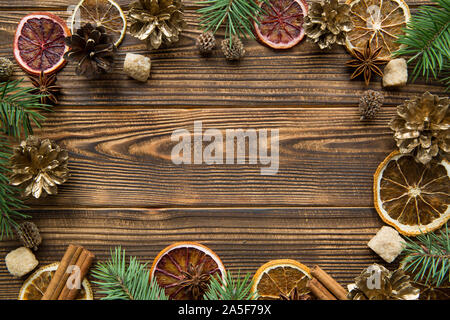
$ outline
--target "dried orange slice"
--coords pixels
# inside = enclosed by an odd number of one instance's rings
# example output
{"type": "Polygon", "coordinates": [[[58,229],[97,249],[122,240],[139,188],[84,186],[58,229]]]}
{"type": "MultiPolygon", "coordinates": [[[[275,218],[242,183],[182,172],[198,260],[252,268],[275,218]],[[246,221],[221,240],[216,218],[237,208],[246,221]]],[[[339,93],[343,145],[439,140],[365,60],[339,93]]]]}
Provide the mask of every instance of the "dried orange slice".
{"type": "Polygon", "coordinates": [[[391,59],[392,53],[400,48],[400,44],[395,43],[399,36],[404,33],[403,30],[410,18],[410,13],[408,5],[402,0],[347,0],[347,4],[351,7],[350,16],[355,27],[347,34],[346,47],[351,52],[356,48],[362,50],[369,39],[371,47],[374,50],[379,47],[383,47],[380,53],[380,59],[391,59]]]}
{"type": "Polygon", "coordinates": [[[26,16],[20,21],[16,31],[14,42],[14,56],[20,66],[28,73],[37,75],[44,71],[44,73],[52,73],[60,69],[66,62],[63,56],[69,49],[64,40],[66,36],[70,36],[70,31],[64,21],[54,14],[43,12],[36,12],[26,16]]]}
{"type": "Polygon", "coordinates": [[[215,276],[224,278],[225,274],[225,268],[219,257],[210,249],[203,245],[193,242],[179,242],[171,245],[162,250],[157,256],[153,263],[151,270],[151,278],[155,278],[158,284],[164,289],[166,294],[170,299],[179,300],[198,300],[203,299],[203,295],[207,290],[211,277],[215,276]]]}
{"type": "Polygon", "coordinates": [[[298,44],[303,38],[305,33],[303,28],[304,16],[307,14],[308,8],[306,1],[302,0],[271,0],[267,1],[261,1],[260,4],[262,12],[258,20],[254,22],[255,31],[260,41],[269,46],[276,49],[288,49],[298,44]]]}
{"type": "MultiPolygon", "coordinates": [[[[25,282],[20,290],[18,300],[40,300],[45,292],[52,278],[58,267],[59,263],[52,263],[54,264],[47,265],[40,268],[31,275],[25,282]]],[[[93,300],[93,294],[91,286],[88,280],[85,277],[82,282],[82,287],[78,295],[77,300],[93,300]]]]}
{"type": "Polygon", "coordinates": [[[119,46],[125,36],[127,25],[125,14],[119,5],[115,2],[111,0],[81,0],[75,8],[71,18],[71,30],[73,34],[76,29],[87,23],[98,26],[103,26],[108,34],[112,36],[116,46],[119,46]]]}
{"type": "Polygon", "coordinates": [[[391,225],[404,235],[413,236],[439,229],[450,217],[450,163],[445,159],[432,162],[426,165],[416,162],[413,156],[401,154],[396,150],[388,156],[379,166],[374,177],[374,204],[379,215],[387,224],[391,225]]]}
{"type": "Polygon", "coordinates": [[[257,294],[259,300],[280,300],[291,299],[295,296],[300,298],[310,293],[307,287],[308,280],[311,279],[309,268],[302,264],[294,260],[288,259],[271,260],[260,267],[254,275],[253,280],[252,293],[257,294]]]}

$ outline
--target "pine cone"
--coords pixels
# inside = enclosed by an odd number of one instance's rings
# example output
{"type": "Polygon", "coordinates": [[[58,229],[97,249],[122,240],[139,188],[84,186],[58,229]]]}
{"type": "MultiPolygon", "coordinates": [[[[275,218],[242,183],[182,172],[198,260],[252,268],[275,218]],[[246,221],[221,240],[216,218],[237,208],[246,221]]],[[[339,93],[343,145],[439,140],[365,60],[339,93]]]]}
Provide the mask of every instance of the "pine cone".
{"type": "Polygon", "coordinates": [[[360,99],[359,108],[361,116],[360,120],[373,119],[380,108],[383,104],[384,100],[384,95],[380,92],[372,90],[367,90],[360,99]]]}
{"type": "Polygon", "coordinates": [[[241,40],[237,37],[232,37],[231,40],[231,47],[230,44],[230,39],[225,39],[221,42],[221,46],[223,53],[225,56],[227,60],[238,60],[244,57],[246,52],[243,44],[241,40]]]}
{"type": "Polygon", "coordinates": [[[178,41],[180,33],[185,26],[183,12],[183,8],[181,0],[138,0],[131,4],[130,10],[128,15],[130,26],[130,33],[135,37],[146,42],[149,49],[157,49],[162,45],[170,45],[178,41]]]}
{"type": "Polygon", "coordinates": [[[17,234],[19,238],[23,245],[24,246],[28,248],[32,248],[35,252],[37,250],[39,245],[41,244],[42,240],[38,227],[32,222],[28,222],[28,221],[21,224],[20,225],[17,229],[17,234]]]}
{"type": "Polygon", "coordinates": [[[2,57],[0,57],[0,82],[8,81],[11,76],[13,73],[14,69],[14,65],[9,59],[2,57]]]}
{"type": "Polygon", "coordinates": [[[307,15],[305,18],[304,25],[305,32],[308,38],[319,45],[320,49],[330,49],[334,43],[341,45],[345,44],[347,32],[353,29],[353,24],[349,15],[350,10],[350,6],[346,4],[339,4],[338,0],[323,0],[320,2],[312,2],[307,15]]]}
{"type": "Polygon", "coordinates": [[[432,158],[438,155],[439,151],[446,153],[450,152],[450,97],[441,98],[428,92],[421,96],[405,101],[405,103],[397,107],[397,115],[390,121],[390,127],[394,132],[394,138],[401,153],[406,154],[413,153],[417,161],[423,164],[430,162],[432,158]]]}
{"type": "Polygon", "coordinates": [[[65,54],[64,58],[69,61],[75,61],[77,64],[76,71],[77,75],[83,75],[89,78],[94,78],[100,74],[112,71],[114,63],[114,54],[116,50],[112,37],[106,33],[106,30],[103,26],[95,27],[88,23],[77,30],[75,34],[66,38],[66,43],[71,49],[65,54]]]}
{"type": "Polygon", "coordinates": [[[416,300],[419,298],[420,290],[413,286],[409,276],[401,269],[391,272],[381,265],[373,264],[363,271],[355,280],[356,287],[349,292],[348,297],[352,300],[416,300]]]}
{"type": "Polygon", "coordinates": [[[196,45],[199,50],[201,54],[210,54],[215,47],[216,45],[216,40],[213,32],[209,31],[208,31],[204,33],[203,33],[198,37],[196,41],[196,45]]]}
{"type": "Polygon", "coordinates": [[[10,178],[10,184],[20,188],[23,197],[27,197],[31,195],[36,198],[50,194],[57,194],[57,186],[65,182],[69,178],[68,161],[68,152],[49,140],[47,139],[42,140],[34,136],[29,136],[26,141],[22,141],[20,145],[15,148],[10,160],[12,174],[10,178]]]}

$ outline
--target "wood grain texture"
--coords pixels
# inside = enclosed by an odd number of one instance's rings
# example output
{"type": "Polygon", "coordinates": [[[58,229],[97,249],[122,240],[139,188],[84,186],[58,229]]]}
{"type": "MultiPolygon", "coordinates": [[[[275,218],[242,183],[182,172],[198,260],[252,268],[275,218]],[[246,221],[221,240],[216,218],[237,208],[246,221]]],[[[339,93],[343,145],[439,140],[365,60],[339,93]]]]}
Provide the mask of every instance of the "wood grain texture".
{"type": "MultiPolygon", "coordinates": [[[[370,263],[382,261],[365,245],[383,223],[372,208],[335,209],[325,208],[254,209],[249,208],[219,209],[66,209],[44,208],[30,212],[33,216],[33,220],[41,230],[43,242],[36,254],[40,266],[60,260],[68,244],[73,243],[85,246],[96,255],[97,261],[103,261],[109,257],[109,249],[120,244],[128,254],[138,256],[142,261],[151,263],[159,251],[169,244],[179,241],[195,241],[203,243],[215,251],[229,270],[254,273],[259,266],[271,259],[286,258],[296,259],[309,266],[319,264],[344,285],[350,283],[355,275],[370,263]]],[[[1,262],[0,267],[0,298],[15,298],[23,281],[11,277],[1,262]]],[[[18,246],[18,241],[3,241],[0,246],[0,253],[2,257],[18,246]]]]}
{"type": "MultiPolygon", "coordinates": [[[[189,240],[202,242],[217,252],[229,269],[252,273],[269,259],[294,258],[308,265],[318,264],[346,285],[369,264],[383,262],[365,245],[382,224],[372,206],[372,176],[377,166],[395,146],[387,124],[395,111],[395,106],[414,95],[428,91],[445,96],[443,86],[418,81],[400,89],[384,90],[385,104],[375,121],[360,123],[357,105],[362,92],[367,89],[361,80],[349,81],[351,71],[343,65],[350,57],[343,47],[324,52],[306,41],[291,50],[275,51],[253,41],[245,41],[248,54],[241,63],[227,63],[218,48],[210,58],[200,58],[193,44],[199,33],[196,0],[185,1],[188,27],[175,47],[149,52],[141,42],[128,34],[120,48],[114,72],[97,80],[88,80],[74,75],[74,67],[68,64],[58,75],[58,83],[62,88],[60,101],[37,134],[54,140],[69,151],[72,176],[60,189],[59,195],[29,202],[34,221],[41,230],[44,240],[37,254],[41,265],[59,261],[69,243],[80,243],[93,251],[99,260],[107,259],[111,247],[121,245],[130,253],[149,263],[163,247],[175,241],[189,240]],[[204,128],[231,129],[280,129],[280,170],[276,176],[260,176],[260,166],[245,165],[221,166],[192,165],[176,166],[169,160],[172,147],[170,136],[175,129],[191,129],[195,120],[203,120],[204,128]],[[146,54],[152,57],[152,77],[145,85],[131,80],[121,70],[126,52],[146,54]]],[[[76,0],[32,0],[14,1],[0,0],[0,55],[12,58],[12,43],[17,23],[27,13],[46,10],[68,18],[67,6],[76,4],[76,0]]],[[[17,240],[0,241],[0,299],[16,299],[22,281],[9,275],[4,262],[5,254],[19,246],[17,240]]],[[[413,10],[429,0],[412,0],[407,2],[413,10]]],[[[370,89],[382,90],[378,79],[370,84],[370,89]]],[[[16,66],[15,77],[24,77],[24,73],[16,66]]],[[[125,10],[130,0],[118,0],[125,10]]]]}
{"type": "Polygon", "coordinates": [[[374,122],[360,122],[357,108],[312,108],[246,109],[112,109],[107,112],[90,108],[73,109],[57,107],[54,113],[49,114],[43,130],[36,132],[41,136],[55,140],[60,146],[69,150],[72,176],[60,189],[59,196],[29,203],[33,205],[146,207],[179,206],[303,206],[307,205],[346,206],[350,203],[356,206],[372,206],[372,177],[378,165],[394,148],[394,142],[387,124],[394,112],[393,108],[385,107],[374,122]],[[171,151],[176,142],[170,141],[173,130],[185,128],[192,133],[195,119],[203,122],[203,129],[215,128],[221,130],[225,136],[225,129],[280,129],[280,157],[278,174],[271,176],[261,176],[261,165],[175,165],[171,160],[171,151]]]}
{"type": "MultiPolygon", "coordinates": [[[[87,80],[82,77],[74,76],[74,65],[69,63],[58,75],[59,83],[63,89],[59,104],[76,106],[93,105],[109,107],[119,105],[164,107],[217,106],[237,107],[242,106],[295,106],[352,105],[367,88],[362,80],[349,80],[352,70],[344,65],[351,57],[344,48],[337,46],[332,51],[320,51],[318,47],[306,41],[290,50],[274,50],[266,47],[255,41],[246,40],[247,56],[241,62],[231,63],[224,59],[220,49],[216,49],[212,56],[208,58],[200,57],[195,46],[195,40],[199,34],[198,25],[198,16],[195,12],[196,7],[190,5],[196,1],[188,1],[186,12],[187,30],[183,32],[181,39],[174,47],[151,52],[147,51],[143,43],[128,34],[119,49],[114,70],[111,74],[96,80],[87,80]],[[122,70],[123,61],[127,51],[150,55],[152,62],[151,80],[144,84],[130,79],[122,70]]],[[[17,23],[24,16],[24,12],[10,11],[0,11],[0,54],[12,57],[11,47],[17,23]]],[[[386,91],[386,104],[398,104],[413,94],[421,93],[431,88],[421,80],[400,89],[386,91]]],[[[381,89],[381,79],[376,77],[371,86],[372,89],[381,89]]],[[[444,93],[444,87],[437,85],[430,90],[436,93],[444,93]]],[[[61,11],[51,11],[65,18],[69,15],[65,9],[61,11]]],[[[17,66],[15,75],[23,77],[23,73],[17,66]]]]}

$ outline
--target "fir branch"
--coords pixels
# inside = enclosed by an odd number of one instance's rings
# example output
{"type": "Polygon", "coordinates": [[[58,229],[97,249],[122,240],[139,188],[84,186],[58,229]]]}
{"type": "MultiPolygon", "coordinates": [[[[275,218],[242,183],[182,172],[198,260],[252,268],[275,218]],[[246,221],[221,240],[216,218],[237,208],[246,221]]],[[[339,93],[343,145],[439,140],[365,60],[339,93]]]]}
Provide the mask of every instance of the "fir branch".
{"type": "Polygon", "coordinates": [[[24,87],[20,86],[24,79],[19,79],[17,80],[0,83],[0,130],[5,134],[20,138],[22,130],[25,136],[26,137],[33,133],[32,124],[33,122],[39,128],[41,120],[42,122],[46,118],[37,111],[41,110],[49,110],[50,105],[42,104],[40,99],[43,95],[34,94],[36,89],[31,87],[24,87]]]}
{"type": "MultiPolygon", "coordinates": [[[[40,122],[46,118],[37,112],[40,110],[48,110],[48,105],[42,104],[40,100],[42,96],[34,94],[35,88],[21,86],[23,79],[11,81],[0,83],[0,133],[20,138],[22,131],[26,137],[33,132],[32,127],[32,122],[38,127],[40,127],[40,122]]],[[[18,227],[18,220],[30,217],[27,215],[19,212],[16,210],[26,208],[17,196],[18,193],[16,188],[9,185],[9,160],[11,152],[8,142],[3,136],[0,136],[0,240],[13,235],[13,230],[18,227]]]]}
{"type": "MultiPolygon", "coordinates": [[[[395,56],[405,55],[412,56],[407,63],[415,63],[412,79],[414,82],[419,76],[423,76],[428,81],[430,78],[437,79],[442,76],[441,72],[447,68],[450,62],[450,0],[433,0],[438,6],[421,6],[416,14],[413,15],[408,23],[404,35],[399,36],[398,43],[405,46],[394,53],[395,56]]],[[[449,90],[450,87],[450,80],[444,76],[443,80],[449,90]]]]}
{"type": "Polygon", "coordinates": [[[26,208],[18,197],[18,193],[17,188],[9,185],[9,160],[11,153],[10,147],[5,137],[0,136],[0,240],[12,236],[14,229],[18,227],[18,220],[28,218],[28,215],[19,212],[16,210],[26,208]]]}
{"type": "Polygon", "coordinates": [[[92,271],[92,275],[99,281],[92,281],[103,289],[99,292],[106,295],[102,300],[167,300],[168,298],[165,294],[164,290],[157,284],[155,279],[149,281],[150,277],[149,270],[147,270],[147,264],[143,264],[135,257],[130,257],[128,266],[126,266],[126,259],[125,252],[120,246],[115,248],[114,253],[111,249],[111,258],[105,263],[101,262],[97,263],[96,268],[92,271]]]}
{"type": "Polygon", "coordinates": [[[257,298],[257,294],[251,293],[253,282],[249,281],[251,276],[248,272],[245,277],[241,279],[239,271],[237,277],[233,277],[232,272],[227,272],[224,279],[215,277],[211,278],[208,290],[204,295],[204,300],[251,300],[257,298]]]}
{"type": "Polygon", "coordinates": [[[210,30],[214,33],[216,33],[220,26],[225,25],[225,37],[230,39],[234,36],[241,38],[239,39],[245,38],[249,35],[251,38],[255,38],[253,31],[253,21],[257,21],[262,10],[257,1],[253,0],[204,0],[197,3],[205,6],[197,11],[201,14],[200,25],[205,32],[210,30]]]}
{"type": "Polygon", "coordinates": [[[406,246],[403,252],[404,256],[401,264],[404,270],[414,274],[414,281],[418,282],[420,281],[426,284],[432,284],[438,287],[445,281],[450,282],[450,243],[448,226],[446,224],[445,231],[441,230],[439,235],[433,232],[417,236],[417,242],[407,237],[406,246]]]}

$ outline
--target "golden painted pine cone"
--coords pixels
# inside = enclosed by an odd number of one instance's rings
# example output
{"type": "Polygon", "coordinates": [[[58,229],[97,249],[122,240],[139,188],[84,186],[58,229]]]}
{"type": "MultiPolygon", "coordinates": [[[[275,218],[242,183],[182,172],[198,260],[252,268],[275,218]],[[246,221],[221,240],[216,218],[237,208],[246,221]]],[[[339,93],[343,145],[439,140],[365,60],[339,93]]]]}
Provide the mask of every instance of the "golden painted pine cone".
{"type": "Polygon", "coordinates": [[[33,196],[35,198],[39,198],[42,196],[57,194],[57,186],[63,184],[69,178],[68,161],[68,152],[49,140],[47,139],[42,140],[35,136],[30,136],[15,148],[11,157],[10,162],[12,174],[10,178],[10,184],[19,187],[23,197],[33,196]]]}
{"type": "Polygon", "coordinates": [[[390,127],[394,132],[394,138],[401,153],[406,154],[413,154],[418,162],[426,164],[439,154],[439,152],[446,153],[450,152],[450,109],[449,105],[450,101],[449,97],[441,98],[426,91],[422,96],[415,97],[398,106],[397,109],[397,115],[390,121],[390,127]]]}
{"type": "Polygon", "coordinates": [[[401,269],[391,272],[381,265],[373,264],[363,271],[359,276],[355,278],[355,283],[356,287],[351,290],[348,295],[349,299],[354,300],[417,300],[420,294],[420,290],[413,286],[409,276],[401,269]]]}
{"type": "Polygon", "coordinates": [[[329,49],[336,43],[343,46],[345,44],[347,32],[353,29],[353,24],[349,15],[350,9],[349,5],[345,4],[339,4],[338,0],[323,0],[320,2],[312,2],[304,22],[305,33],[312,42],[317,43],[320,49],[329,49]]]}
{"type": "Polygon", "coordinates": [[[182,0],[139,0],[132,3],[128,15],[128,20],[130,24],[130,33],[135,37],[147,43],[148,49],[157,49],[163,45],[168,46],[177,42],[182,31],[186,24],[184,20],[182,0]]]}

